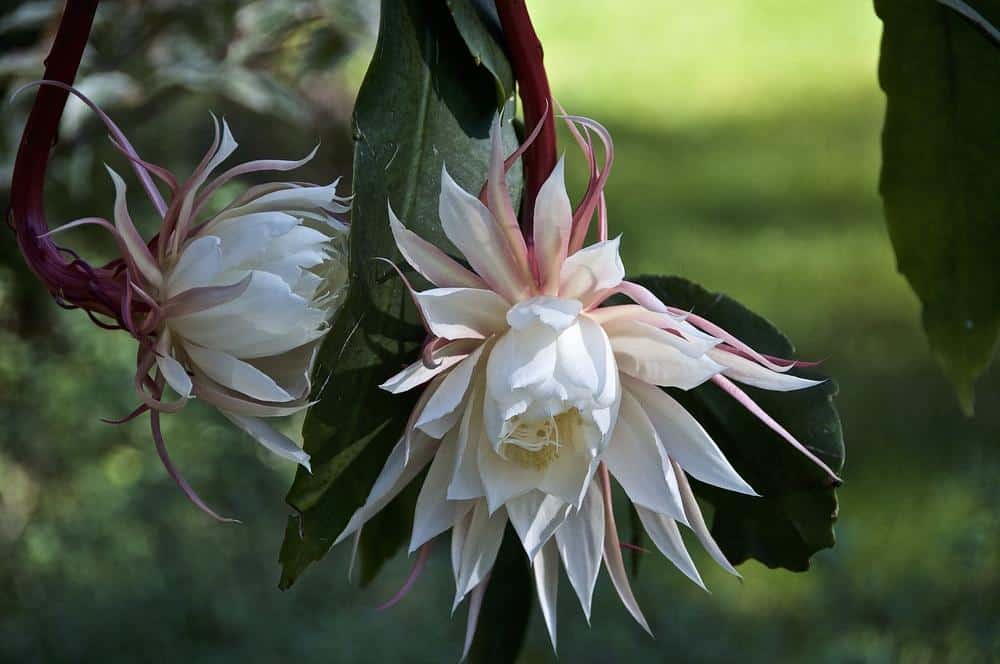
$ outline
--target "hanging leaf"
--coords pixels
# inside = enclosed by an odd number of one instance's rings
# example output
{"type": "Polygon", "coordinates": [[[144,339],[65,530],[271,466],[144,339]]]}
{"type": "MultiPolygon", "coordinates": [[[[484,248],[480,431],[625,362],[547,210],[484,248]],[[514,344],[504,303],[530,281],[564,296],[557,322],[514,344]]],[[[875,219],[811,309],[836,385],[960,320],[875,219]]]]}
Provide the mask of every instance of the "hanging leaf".
{"type": "MultiPolygon", "coordinates": [[[[888,227],[900,269],[923,304],[923,323],[931,348],[955,386],[964,411],[971,415],[974,401],[973,383],[988,365],[1000,331],[1000,200],[997,190],[1000,179],[1000,126],[996,117],[1000,102],[1000,49],[982,24],[952,8],[931,1],[875,0],[875,8],[884,25],[879,72],[880,83],[888,98],[882,140],[883,158],[880,185],[888,227]]],[[[996,25],[1000,18],[1000,0],[981,0],[974,2],[950,4],[972,10],[972,15],[996,25]]]]}
{"type": "MultiPolygon", "coordinates": [[[[669,390],[706,429],[738,472],[762,497],[750,497],[694,482],[695,493],[715,507],[712,532],[729,560],[737,564],[752,557],[768,566],[800,571],[808,569],[810,557],[818,550],[834,546],[833,524],[837,515],[836,494],[825,473],[715,385],[709,382],[691,391],[669,390]]],[[[775,392],[741,386],[760,406],[833,469],[839,472],[844,462],[844,447],[839,416],[833,402],[837,387],[831,380],[817,386],[794,392],[775,392]]],[[[698,313],[741,339],[762,353],[791,358],[795,350],[789,340],[765,319],[725,295],[709,292],[700,286],[679,277],[641,277],[637,280],[669,305],[698,313]]],[[[791,372],[812,378],[824,378],[815,373],[796,369],[791,372]]]]}
{"type": "Polygon", "coordinates": [[[475,61],[485,67],[493,76],[495,83],[498,103],[502,104],[514,93],[514,79],[512,69],[504,51],[501,28],[495,4],[490,0],[447,0],[447,6],[453,17],[460,33],[475,61]]]}
{"type": "MultiPolygon", "coordinates": [[[[314,405],[309,411],[303,429],[306,450],[312,455],[313,474],[299,471],[286,499],[297,512],[290,520],[280,556],[282,589],[291,586],[309,564],[323,557],[354,511],[362,504],[391,449],[399,439],[418,392],[392,396],[377,386],[416,358],[424,334],[416,312],[395,270],[375,257],[394,259],[417,285],[422,280],[401,262],[388,226],[388,203],[409,228],[444,249],[456,253],[441,231],[437,210],[442,163],[461,186],[476,192],[486,177],[489,148],[488,131],[497,107],[492,74],[475,63],[443,1],[411,0],[383,3],[378,45],[359,94],[354,113],[354,200],[352,214],[350,282],[347,299],[319,353],[314,375],[314,405]]],[[[369,579],[408,537],[413,508],[402,503],[387,511],[393,527],[380,528],[377,520],[364,529],[380,541],[367,543],[364,533],[359,549],[363,575],[369,579]]],[[[511,151],[516,148],[516,137],[508,124],[505,139],[511,151]]],[[[511,171],[511,182],[520,183],[520,171],[511,171]]]]}

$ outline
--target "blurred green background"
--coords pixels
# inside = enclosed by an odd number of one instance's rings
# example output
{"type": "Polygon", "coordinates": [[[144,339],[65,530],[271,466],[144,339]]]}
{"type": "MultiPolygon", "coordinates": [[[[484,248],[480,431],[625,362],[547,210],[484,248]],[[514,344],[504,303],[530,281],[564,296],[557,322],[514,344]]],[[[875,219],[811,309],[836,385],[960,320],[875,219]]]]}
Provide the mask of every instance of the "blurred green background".
{"type": "MultiPolygon", "coordinates": [[[[876,190],[883,97],[875,82],[880,26],[869,3],[732,0],[706,4],[666,0],[531,1],[556,96],[570,111],[596,118],[612,129],[618,156],[608,189],[612,228],[623,235],[624,260],[632,273],[677,273],[737,298],[779,325],[809,358],[820,358],[842,386],[839,401],[848,449],[836,548],[817,555],[810,573],[796,574],[746,563],[742,583],[727,577],[698,550],[696,557],[713,593],[705,595],[657,555],[645,558],[635,590],[657,637],[651,640],[629,619],[605,576],[600,579],[590,628],[564,582],[560,612],[560,659],[569,662],[1000,662],[1000,371],[994,366],[980,382],[977,418],[964,420],[919,328],[919,304],[895,269],[876,190]]],[[[399,555],[366,590],[347,582],[347,549],[336,549],[289,592],[277,591],[277,555],[288,511],[282,500],[294,468],[273,460],[200,403],[166,420],[166,437],[176,460],[209,503],[244,520],[243,526],[219,526],[188,505],[158,463],[144,421],[113,428],[97,420],[130,411],[134,348],[127,336],[100,332],[81,313],[58,310],[22,265],[10,234],[0,244],[0,661],[382,662],[457,661],[465,610],[448,619],[452,585],[446,546],[438,547],[417,586],[401,604],[384,614],[374,611],[404,580],[410,563],[399,555]]],[[[209,108],[228,117],[246,158],[299,156],[321,138],[320,158],[301,177],[326,181],[350,170],[349,112],[372,45],[376,9],[368,1],[130,2],[104,2],[79,82],[117,118],[144,157],[184,173],[191,169],[210,140],[209,108]]],[[[113,191],[100,162],[125,168],[92,116],[70,107],[47,190],[51,223],[109,210],[113,191]]],[[[38,77],[59,2],[6,3],[0,13],[0,87],[6,90],[38,77]]],[[[0,204],[5,207],[13,154],[31,94],[5,106],[0,119],[0,204]]],[[[554,660],[536,611],[521,662],[554,660]]],[[[83,230],[66,241],[96,260],[108,247],[83,230]]],[[[132,198],[133,210],[152,232],[151,211],[132,198]]]]}

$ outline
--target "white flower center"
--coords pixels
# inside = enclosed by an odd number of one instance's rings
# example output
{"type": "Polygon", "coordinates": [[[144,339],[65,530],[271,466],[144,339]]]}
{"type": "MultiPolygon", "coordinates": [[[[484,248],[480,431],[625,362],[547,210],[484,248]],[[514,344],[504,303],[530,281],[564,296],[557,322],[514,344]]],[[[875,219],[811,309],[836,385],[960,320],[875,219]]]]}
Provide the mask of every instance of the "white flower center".
{"type": "Polygon", "coordinates": [[[574,407],[562,413],[540,420],[529,420],[517,415],[509,421],[509,431],[501,440],[499,448],[501,456],[524,466],[542,469],[559,456],[561,448],[565,446],[574,447],[576,433],[583,422],[580,412],[574,407]]]}

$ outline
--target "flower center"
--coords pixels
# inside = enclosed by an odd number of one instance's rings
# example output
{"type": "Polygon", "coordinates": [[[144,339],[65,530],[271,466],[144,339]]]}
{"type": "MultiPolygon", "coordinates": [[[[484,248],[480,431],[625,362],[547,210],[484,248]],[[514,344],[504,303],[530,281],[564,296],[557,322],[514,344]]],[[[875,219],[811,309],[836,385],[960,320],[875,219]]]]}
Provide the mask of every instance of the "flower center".
{"type": "Polygon", "coordinates": [[[562,413],[539,420],[535,419],[530,420],[517,416],[511,419],[509,432],[502,438],[499,450],[502,457],[528,468],[543,469],[554,459],[558,458],[561,450],[565,446],[572,446],[578,429],[583,423],[582,416],[575,407],[562,413]]]}

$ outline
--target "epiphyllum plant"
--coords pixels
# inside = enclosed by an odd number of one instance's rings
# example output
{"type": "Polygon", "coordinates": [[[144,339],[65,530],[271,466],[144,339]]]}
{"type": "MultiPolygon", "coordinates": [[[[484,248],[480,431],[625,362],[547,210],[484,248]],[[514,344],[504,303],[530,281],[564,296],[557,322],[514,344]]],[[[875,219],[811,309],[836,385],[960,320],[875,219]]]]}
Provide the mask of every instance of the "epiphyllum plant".
{"type": "Polygon", "coordinates": [[[129,215],[124,179],[108,168],[116,193],[112,221],[97,216],[80,219],[49,232],[38,207],[12,207],[18,239],[29,264],[61,305],[84,309],[100,327],[126,330],[139,344],[134,389],[141,403],[123,422],[149,411],[155,447],[169,473],[195,505],[222,521],[195,493],[170,461],[160,429],[159,414],[179,411],[191,398],[205,401],[271,451],[309,468],[309,454],[262,419],[291,414],[309,406],[310,376],[316,348],[339,301],[346,275],[343,244],[347,228],[335,215],[348,211],[346,200],[336,195],[336,182],[323,186],[280,181],[251,187],[212,215],[206,212],[210,199],[220,188],[242,175],[263,171],[288,171],[306,164],[315,152],[298,161],[260,160],[236,165],[209,179],[238,146],[225,122],[214,121],[215,136],[203,159],[186,180],[180,182],[170,171],[142,160],[118,127],[91,101],[62,82],[45,80],[38,84],[72,92],[93,108],[108,127],[113,143],[129,159],[142,186],[163,222],[158,235],[148,243],[140,236],[129,215]],[[103,268],[94,269],[70,251],[52,244],[53,234],[84,225],[98,225],[111,233],[121,252],[120,258],[103,268]],[[171,194],[166,202],[151,178],[157,177],[171,194]],[[177,394],[172,401],[163,396],[167,385],[177,394]]]}
{"type": "Polygon", "coordinates": [[[357,531],[430,464],[416,506],[409,551],[417,551],[436,535],[451,529],[457,606],[471,592],[472,624],[508,522],[512,524],[533,567],[539,599],[552,640],[555,645],[555,597],[560,558],[587,617],[602,558],[620,597],[635,619],[648,630],[624,570],[611,502],[613,476],[635,506],[647,533],[666,557],[699,585],[702,581],[682,542],[678,524],[691,528],[711,556],[726,570],[737,574],[712,538],[689,484],[688,476],[729,491],[755,495],[696,419],[660,387],[688,390],[712,380],[837,480],[835,473],[760,409],[733,381],[769,390],[800,390],[816,383],[787,373],[794,363],[764,356],[704,318],[668,306],[641,285],[627,281],[619,252],[620,238],[609,239],[602,190],[612,158],[611,138],[601,125],[583,118],[566,117],[596,173],[594,151],[579,129],[595,132],[605,144],[605,164],[578,210],[573,212],[566,190],[561,159],[539,190],[533,210],[531,243],[521,231],[506,183],[499,118],[493,125],[490,169],[481,199],[461,189],[444,170],[438,212],[444,232],[469,263],[470,270],[409,230],[389,211],[391,229],[401,255],[435,287],[412,295],[429,335],[422,358],[381,385],[393,393],[424,387],[403,436],[388,459],[365,504],[353,516],[338,541],[357,531]],[[598,242],[584,246],[594,207],[599,210],[598,242]],[[633,303],[602,306],[614,295],[626,296],[633,303]]]}

